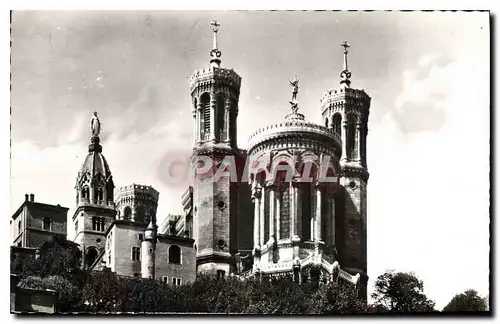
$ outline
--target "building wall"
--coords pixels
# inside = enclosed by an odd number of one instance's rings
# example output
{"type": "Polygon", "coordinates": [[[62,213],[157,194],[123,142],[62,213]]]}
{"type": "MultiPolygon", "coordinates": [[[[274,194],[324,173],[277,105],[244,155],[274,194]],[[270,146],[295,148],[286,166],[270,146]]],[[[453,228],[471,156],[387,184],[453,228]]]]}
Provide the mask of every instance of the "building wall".
{"type": "Polygon", "coordinates": [[[105,234],[107,230],[114,220],[115,211],[105,208],[82,208],[76,212],[78,212],[76,218],[73,222],[73,226],[75,226],[77,221],[78,232],[75,235],[74,241],[79,244],[85,246],[85,247],[94,246],[100,249],[104,248],[105,242],[105,234]],[[93,230],[92,224],[92,217],[105,217],[105,225],[103,231],[99,231],[93,230]]]}
{"type": "Polygon", "coordinates": [[[341,227],[342,233],[340,233],[342,238],[341,247],[339,251],[341,258],[341,263],[343,267],[358,269],[366,272],[367,266],[366,209],[366,182],[356,177],[343,177],[342,182],[344,184],[342,202],[341,219],[337,225],[341,227]],[[355,187],[351,189],[351,182],[355,183],[355,187]]]}
{"type": "Polygon", "coordinates": [[[25,201],[18,211],[12,217],[10,224],[11,237],[12,245],[26,247],[38,247],[45,241],[49,240],[54,234],[62,235],[66,236],[67,228],[67,213],[68,209],[64,207],[48,205],[29,201],[25,201]],[[50,230],[43,230],[43,222],[44,218],[49,218],[51,221],[51,226],[50,230]]]}
{"type": "Polygon", "coordinates": [[[172,277],[181,278],[183,283],[191,282],[196,279],[196,255],[191,239],[187,243],[183,241],[176,241],[175,237],[168,239],[160,237],[156,245],[155,262],[155,276],[157,280],[163,280],[163,277],[168,277],[168,283],[172,284],[172,277]],[[169,249],[172,245],[176,245],[180,247],[181,251],[181,264],[173,264],[168,262],[168,253],[169,249]]]}
{"type": "Polygon", "coordinates": [[[43,290],[28,289],[20,288],[16,288],[15,295],[15,311],[23,312],[27,312],[46,313],[52,314],[56,312],[57,294],[55,291],[43,290]]]}
{"type": "Polygon", "coordinates": [[[250,186],[248,182],[241,182],[238,187],[238,251],[251,251],[253,248],[253,227],[254,207],[253,203],[251,199],[251,190],[250,186]]]}
{"type": "MultiPolygon", "coordinates": [[[[134,224],[115,224],[110,232],[112,236],[112,256],[111,269],[119,275],[130,276],[134,276],[134,273],[141,277],[141,256],[137,262],[132,260],[132,247],[136,247],[141,248],[141,242],[139,239],[139,234],[144,234],[145,226],[134,224]]],[[[140,251],[142,256],[143,251],[140,251]]]]}

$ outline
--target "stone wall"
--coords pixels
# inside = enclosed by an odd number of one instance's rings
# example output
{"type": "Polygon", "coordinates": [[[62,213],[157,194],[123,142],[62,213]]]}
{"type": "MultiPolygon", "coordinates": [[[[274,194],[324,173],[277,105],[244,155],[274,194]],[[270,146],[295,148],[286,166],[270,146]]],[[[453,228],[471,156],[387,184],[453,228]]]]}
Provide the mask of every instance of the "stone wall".
{"type": "MultiPolygon", "coordinates": [[[[14,311],[11,304],[11,312],[15,312],[42,313],[54,314],[56,312],[57,298],[57,292],[50,290],[43,290],[22,288],[16,287],[15,292],[15,302],[14,311]]],[[[12,302],[12,296],[11,299],[12,302]]]]}
{"type": "Polygon", "coordinates": [[[155,276],[157,280],[162,280],[166,276],[169,284],[172,284],[172,279],[173,277],[182,279],[182,283],[194,281],[196,277],[196,253],[193,247],[193,239],[188,239],[178,238],[170,236],[165,236],[161,235],[158,239],[156,246],[155,260],[155,276]],[[177,264],[169,263],[169,249],[172,245],[176,245],[180,247],[181,251],[181,263],[177,264]]]}
{"type": "MultiPolygon", "coordinates": [[[[112,262],[108,267],[110,267],[112,271],[120,275],[133,277],[135,275],[141,277],[141,256],[138,261],[132,261],[132,247],[136,247],[141,248],[141,242],[139,239],[139,234],[144,234],[145,226],[130,222],[130,223],[123,222],[125,223],[116,223],[111,230],[112,240],[111,256],[112,262]]],[[[109,257],[105,254],[106,259],[109,257]]]]}

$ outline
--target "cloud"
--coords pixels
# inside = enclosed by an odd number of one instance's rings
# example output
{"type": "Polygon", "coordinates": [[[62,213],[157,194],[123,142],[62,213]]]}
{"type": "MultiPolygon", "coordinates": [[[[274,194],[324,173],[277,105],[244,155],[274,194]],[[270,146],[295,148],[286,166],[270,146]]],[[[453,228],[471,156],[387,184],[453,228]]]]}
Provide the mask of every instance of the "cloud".
{"type": "Polygon", "coordinates": [[[405,87],[396,101],[396,110],[371,126],[368,141],[368,164],[371,175],[368,186],[369,274],[374,279],[386,270],[413,271],[424,281],[426,294],[436,301],[438,307],[443,307],[456,294],[468,288],[476,289],[485,296],[489,287],[489,89],[488,63],[473,56],[442,60],[437,56],[428,56],[403,75],[405,87]]]}
{"type": "Polygon", "coordinates": [[[443,57],[439,55],[424,55],[415,69],[407,70],[403,73],[403,88],[400,94],[395,101],[395,109],[392,113],[402,131],[406,134],[425,131],[438,131],[445,122],[446,116],[446,101],[452,90],[453,80],[459,72],[451,59],[443,57]]]}

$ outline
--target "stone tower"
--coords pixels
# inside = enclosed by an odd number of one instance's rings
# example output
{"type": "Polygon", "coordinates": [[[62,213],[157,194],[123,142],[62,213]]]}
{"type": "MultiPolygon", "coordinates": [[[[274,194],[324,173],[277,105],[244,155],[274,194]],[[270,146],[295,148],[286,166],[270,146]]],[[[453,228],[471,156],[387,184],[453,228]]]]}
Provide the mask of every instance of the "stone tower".
{"type": "Polygon", "coordinates": [[[221,52],[218,48],[217,37],[219,24],[214,20],[211,24],[213,28],[213,47],[210,53],[210,64],[207,68],[196,71],[190,79],[190,88],[192,100],[192,111],[194,123],[194,145],[192,157],[192,167],[194,171],[193,198],[193,228],[195,243],[197,263],[197,271],[215,273],[222,275],[235,271],[235,265],[234,256],[238,250],[237,233],[238,183],[231,181],[229,174],[220,176],[214,176],[221,163],[229,163],[238,164],[241,159],[241,152],[237,147],[237,129],[236,125],[241,81],[241,77],[234,70],[221,67],[221,52]]]}
{"type": "Polygon", "coordinates": [[[341,188],[336,197],[336,221],[338,225],[336,231],[336,244],[338,249],[340,264],[354,272],[360,273],[366,277],[367,267],[367,183],[369,176],[366,160],[366,143],[368,128],[368,120],[371,98],[362,90],[351,88],[351,73],[348,69],[347,58],[349,45],[343,41],[342,46],[344,50],[344,68],[340,74],[341,79],[339,88],[327,91],[321,100],[321,108],[324,125],[334,130],[342,139],[342,150],[340,162],[341,168],[340,184],[341,188]]]}
{"type": "Polygon", "coordinates": [[[118,213],[118,219],[123,220],[127,220],[140,223],[149,224],[151,220],[156,225],[156,215],[159,196],[159,192],[150,186],[135,184],[124,186],[119,188],[115,198],[116,206],[118,213]]]}
{"type": "Polygon", "coordinates": [[[84,260],[83,264],[85,268],[90,267],[94,262],[100,253],[104,250],[105,242],[105,234],[108,228],[115,219],[116,213],[113,199],[114,185],[111,172],[108,164],[102,152],[102,148],[99,137],[100,129],[100,123],[96,112],[91,121],[91,128],[92,134],[86,158],[78,174],[75,187],[76,191],[76,208],[72,218],[75,233],[74,241],[82,247],[84,254],[84,260]]]}
{"type": "Polygon", "coordinates": [[[155,254],[156,250],[157,230],[157,226],[151,220],[144,233],[144,238],[141,244],[141,268],[142,278],[155,279],[155,254]]]}

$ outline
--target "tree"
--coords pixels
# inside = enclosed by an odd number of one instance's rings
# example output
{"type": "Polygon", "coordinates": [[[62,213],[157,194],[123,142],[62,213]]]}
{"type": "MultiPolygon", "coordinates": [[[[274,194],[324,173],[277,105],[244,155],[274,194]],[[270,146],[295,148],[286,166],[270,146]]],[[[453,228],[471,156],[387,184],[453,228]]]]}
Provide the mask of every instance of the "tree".
{"type": "Polygon", "coordinates": [[[331,282],[320,287],[316,293],[312,295],[312,297],[309,302],[308,313],[313,314],[321,314],[325,315],[336,314],[363,313],[367,312],[367,306],[363,301],[359,299],[354,288],[340,283],[331,282]]]}
{"type": "Polygon", "coordinates": [[[447,305],[443,308],[443,312],[450,312],[473,311],[487,311],[487,305],[485,299],[481,298],[475,290],[470,289],[460,294],[455,295],[447,305]]]}
{"type": "Polygon", "coordinates": [[[388,312],[429,312],[434,311],[435,303],[427,298],[423,291],[423,282],[412,273],[406,273],[400,272],[396,273],[389,271],[378,277],[375,283],[375,292],[371,295],[375,301],[375,305],[371,307],[380,311],[386,308],[388,312]]]}
{"type": "Polygon", "coordinates": [[[107,267],[102,271],[97,271],[90,274],[84,287],[82,293],[82,297],[83,311],[104,313],[111,312],[126,311],[123,306],[123,301],[125,294],[124,282],[117,277],[115,273],[111,272],[107,267]]]}
{"type": "Polygon", "coordinates": [[[60,276],[67,279],[71,282],[81,286],[84,282],[84,273],[81,269],[82,254],[77,244],[67,240],[65,237],[56,235],[50,240],[43,242],[39,249],[39,257],[35,259],[31,258],[28,258],[29,263],[24,268],[24,276],[35,275],[43,278],[47,276],[60,276]]]}

